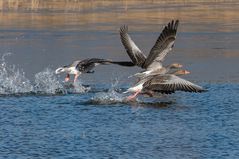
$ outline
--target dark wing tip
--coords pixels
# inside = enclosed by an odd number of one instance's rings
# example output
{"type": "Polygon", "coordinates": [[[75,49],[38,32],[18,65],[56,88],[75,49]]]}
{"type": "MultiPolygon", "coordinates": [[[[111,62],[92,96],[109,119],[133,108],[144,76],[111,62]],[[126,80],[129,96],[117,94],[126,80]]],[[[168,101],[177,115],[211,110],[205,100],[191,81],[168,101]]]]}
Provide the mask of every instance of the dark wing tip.
{"type": "Polygon", "coordinates": [[[128,31],[128,25],[122,25],[120,28],[120,34],[127,33],[128,31]]]}
{"type": "Polygon", "coordinates": [[[167,37],[167,35],[171,35],[176,36],[177,30],[179,24],[179,20],[173,20],[169,22],[164,28],[162,32],[162,38],[165,37],[167,37]]]}
{"type": "Polygon", "coordinates": [[[173,20],[167,24],[164,28],[165,32],[168,31],[175,31],[176,32],[179,24],[179,20],[177,19],[178,20],[173,20]]]}
{"type": "Polygon", "coordinates": [[[202,89],[197,91],[200,93],[207,92],[209,91],[206,89],[202,89]]]}
{"type": "Polygon", "coordinates": [[[207,92],[208,90],[201,87],[198,87],[188,86],[187,89],[188,92],[192,92],[199,93],[207,92]]]}
{"type": "Polygon", "coordinates": [[[179,24],[179,20],[177,19],[174,24],[174,30],[177,30],[179,24]]]}

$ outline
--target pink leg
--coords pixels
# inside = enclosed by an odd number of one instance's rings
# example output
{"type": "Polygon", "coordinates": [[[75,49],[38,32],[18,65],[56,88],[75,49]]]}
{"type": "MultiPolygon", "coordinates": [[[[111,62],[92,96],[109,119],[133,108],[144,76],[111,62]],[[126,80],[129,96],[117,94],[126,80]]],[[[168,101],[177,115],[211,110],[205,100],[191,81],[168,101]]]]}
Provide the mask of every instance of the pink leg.
{"type": "Polygon", "coordinates": [[[79,76],[79,74],[75,74],[74,80],[74,84],[76,81],[79,76]]]}
{"type": "Polygon", "coordinates": [[[68,82],[70,79],[70,75],[68,73],[67,76],[65,78],[65,82],[68,82]]]}
{"type": "Polygon", "coordinates": [[[134,100],[132,99],[136,98],[136,96],[142,91],[140,90],[139,90],[135,92],[136,93],[132,95],[128,97],[127,96],[127,101],[134,100]]]}

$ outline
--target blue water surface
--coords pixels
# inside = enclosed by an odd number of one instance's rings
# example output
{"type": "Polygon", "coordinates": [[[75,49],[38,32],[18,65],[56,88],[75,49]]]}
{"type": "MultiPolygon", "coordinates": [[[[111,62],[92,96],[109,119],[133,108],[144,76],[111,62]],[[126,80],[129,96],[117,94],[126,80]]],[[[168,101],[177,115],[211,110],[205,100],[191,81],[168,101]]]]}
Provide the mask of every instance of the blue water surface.
{"type": "Polygon", "coordinates": [[[191,1],[175,0],[171,1],[133,0],[114,1],[50,0],[45,1],[37,0],[0,0],[0,145],[0,159],[109,159],[196,159],[239,159],[239,71],[238,67],[239,55],[239,33],[238,0],[223,1],[207,0],[197,0],[191,1]],[[101,65],[96,67],[93,74],[82,74],[74,87],[70,84],[64,83],[65,74],[56,75],[55,70],[59,67],[70,64],[74,61],[89,58],[98,58],[111,59],[117,61],[129,61],[130,59],[120,39],[119,30],[122,25],[128,25],[130,36],[145,55],[149,54],[164,26],[169,22],[176,19],[180,21],[174,46],[171,52],[167,55],[162,65],[178,62],[191,73],[182,77],[207,89],[205,93],[189,93],[179,92],[169,95],[157,95],[153,98],[141,95],[133,102],[126,102],[125,98],[130,94],[121,93],[135,83],[135,79],[127,77],[143,70],[137,67],[124,67],[113,65],[101,65]]]}
{"type": "Polygon", "coordinates": [[[50,96],[44,95],[10,96],[0,97],[0,150],[1,158],[237,158],[239,155],[239,137],[238,133],[239,127],[239,111],[238,84],[205,84],[209,91],[201,94],[179,93],[173,95],[154,98],[139,97],[137,102],[127,103],[116,97],[122,98],[120,93],[116,93],[112,98],[112,92],[91,92],[79,94],[58,95],[50,96]],[[100,97],[103,93],[104,98],[100,97]]]}

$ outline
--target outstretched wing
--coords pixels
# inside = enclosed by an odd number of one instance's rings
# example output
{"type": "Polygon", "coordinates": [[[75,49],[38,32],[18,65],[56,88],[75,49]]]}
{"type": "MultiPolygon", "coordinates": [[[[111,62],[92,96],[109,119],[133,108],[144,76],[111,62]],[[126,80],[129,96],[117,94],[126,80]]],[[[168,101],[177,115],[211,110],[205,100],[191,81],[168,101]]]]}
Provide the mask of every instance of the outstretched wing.
{"type": "Polygon", "coordinates": [[[74,61],[71,65],[70,63],[69,67],[75,67],[82,61],[78,60],[76,61],[74,61]]]}
{"type": "Polygon", "coordinates": [[[163,93],[173,93],[176,91],[194,92],[201,92],[205,91],[202,87],[195,84],[191,82],[181,78],[175,75],[170,74],[166,74],[164,75],[158,75],[154,76],[146,82],[145,82],[143,86],[145,88],[143,89],[157,91],[163,93]]]}
{"type": "Polygon", "coordinates": [[[120,35],[121,41],[125,48],[129,56],[134,64],[138,66],[142,67],[146,59],[146,57],[142,52],[137,46],[131,38],[128,33],[128,26],[125,25],[120,28],[120,35]]]}
{"type": "Polygon", "coordinates": [[[150,65],[154,66],[156,65],[160,65],[156,63],[161,63],[164,59],[168,52],[173,48],[176,37],[177,29],[179,24],[179,20],[174,21],[173,19],[167,26],[165,26],[162,32],[158,38],[155,44],[151,50],[144,64],[145,69],[146,68],[151,67],[150,65]]]}
{"type": "Polygon", "coordinates": [[[85,59],[77,63],[75,67],[78,71],[83,72],[87,72],[91,71],[94,67],[100,64],[110,64],[110,62],[113,62],[111,60],[107,59],[91,58],[87,58],[89,59],[85,59]]]}

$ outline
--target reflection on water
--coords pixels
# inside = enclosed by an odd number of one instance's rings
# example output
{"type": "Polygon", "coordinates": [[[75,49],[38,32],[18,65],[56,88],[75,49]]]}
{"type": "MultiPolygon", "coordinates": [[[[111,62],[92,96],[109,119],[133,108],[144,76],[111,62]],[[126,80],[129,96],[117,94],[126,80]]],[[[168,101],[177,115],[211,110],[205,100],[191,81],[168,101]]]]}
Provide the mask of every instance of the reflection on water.
{"type": "MultiPolygon", "coordinates": [[[[239,144],[238,146],[239,136],[238,132],[239,126],[238,121],[239,111],[238,84],[212,84],[210,87],[212,92],[208,92],[199,94],[179,93],[168,97],[167,103],[159,102],[165,98],[155,99],[153,105],[146,106],[149,102],[137,104],[131,103],[118,103],[112,104],[110,100],[103,97],[101,99],[103,105],[96,105],[91,102],[91,93],[87,93],[80,95],[50,96],[6,97],[0,97],[0,124],[0,157],[5,158],[43,158],[118,158],[134,158],[138,159],[145,158],[160,158],[173,159],[181,157],[186,159],[197,158],[230,158],[234,159],[238,158],[239,144]]],[[[96,93],[95,96],[100,97],[96,93]]]]}
{"type": "Polygon", "coordinates": [[[73,29],[87,30],[85,29],[102,30],[111,30],[126,22],[129,24],[138,24],[132,27],[137,27],[137,30],[149,30],[148,25],[153,25],[154,30],[158,28],[158,24],[165,24],[169,19],[176,18],[180,19],[184,23],[194,25],[188,28],[186,24],[182,29],[184,31],[206,30],[207,31],[239,31],[237,26],[238,22],[237,10],[239,9],[239,2],[235,0],[230,1],[214,0],[207,1],[203,0],[197,1],[193,1],[175,0],[170,2],[165,0],[161,1],[155,1],[147,0],[143,1],[135,0],[130,0],[112,1],[108,0],[102,1],[92,1],[88,2],[82,1],[73,1],[63,0],[57,1],[51,0],[47,1],[35,0],[27,0],[23,1],[17,0],[13,1],[7,0],[0,2],[0,8],[2,12],[0,15],[2,27],[6,28],[10,27],[24,28],[28,27],[32,28],[58,28],[70,30],[73,29]],[[89,24],[93,24],[97,26],[90,26],[82,28],[72,28],[67,26],[91,25],[89,24]],[[204,24],[203,28],[200,24],[204,24]]]}
{"type": "MultiPolygon", "coordinates": [[[[172,1],[126,1],[92,1],[88,2],[82,1],[44,1],[36,0],[14,1],[0,1],[0,8],[2,11],[0,14],[0,55],[10,51],[14,55],[9,58],[9,62],[18,66],[24,70],[28,79],[33,79],[34,75],[48,67],[54,69],[59,66],[68,64],[77,59],[92,57],[109,58],[119,60],[129,60],[121,44],[118,33],[119,27],[124,24],[128,24],[130,33],[138,46],[147,54],[153,45],[163,26],[171,19],[179,19],[180,23],[179,30],[174,49],[165,62],[178,62],[183,63],[186,68],[193,72],[188,78],[197,81],[231,81],[235,82],[239,79],[237,75],[239,73],[234,68],[238,63],[239,57],[237,40],[239,40],[239,19],[236,14],[239,6],[237,1],[193,1],[187,2],[182,0],[172,1]]],[[[94,78],[98,81],[108,82],[111,77],[101,76],[106,73],[112,76],[127,76],[137,70],[118,67],[106,67],[102,66],[97,68],[94,78]]],[[[86,81],[91,81],[87,75],[86,76],[86,81]]]]}
{"type": "MultiPolygon", "coordinates": [[[[180,23],[179,30],[174,49],[165,62],[178,62],[183,63],[186,68],[193,72],[188,78],[197,81],[237,82],[239,79],[234,65],[238,65],[239,55],[238,51],[239,29],[239,19],[236,12],[239,8],[239,2],[235,0],[228,1],[216,0],[204,1],[206,0],[196,0],[188,2],[183,0],[164,1],[155,1],[147,0],[143,1],[131,0],[110,1],[110,0],[88,2],[79,0],[74,1],[66,0],[57,1],[53,0],[46,1],[36,0],[13,1],[7,0],[5,1],[0,1],[0,55],[10,51],[13,55],[8,61],[21,67],[26,72],[26,76],[30,79],[37,73],[48,67],[54,69],[59,66],[68,64],[75,60],[90,57],[94,57],[107,58],[119,60],[124,60],[128,59],[126,54],[119,39],[118,31],[120,26],[124,24],[128,24],[130,33],[138,46],[147,54],[153,45],[163,26],[171,19],[179,19],[180,23]]],[[[108,67],[103,66],[98,68],[95,74],[97,81],[110,79],[108,77],[105,78],[101,75],[109,72],[108,67]]],[[[136,70],[116,67],[111,67],[111,76],[115,75],[115,72],[122,72],[130,74],[136,70]]],[[[124,74],[118,73],[123,76],[124,74]]]]}
{"type": "Polygon", "coordinates": [[[158,1],[146,0],[142,1],[130,0],[109,1],[55,0],[0,0],[0,55],[12,53],[12,55],[3,57],[0,64],[0,93],[7,96],[0,96],[0,158],[135,158],[238,158],[239,142],[238,132],[239,128],[238,90],[239,72],[237,68],[239,59],[239,19],[238,14],[239,2],[235,0],[226,1],[222,0],[194,0],[190,1],[180,0],[167,1],[163,0],[158,1]],[[184,78],[195,81],[210,91],[201,94],[185,93],[179,93],[151,98],[140,96],[136,102],[128,103],[124,101],[125,95],[121,93],[123,89],[128,88],[134,80],[126,78],[140,69],[105,65],[97,67],[94,74],[81,76],[79,86],[75,89],[72,85],[65,85],[62,81],[65,75],[57,77],[54,73],[54,69],[60,66],[68,64],[75,60],[91,57],[108,58],[116,60],[129,60],[120,41],[118,30],[122,24],[128,24],[130,33],[132,37],[140,48],[147,54],[157,38],[163,26],[172,19],[180,19],[179,30],[174,49],[167,57],[166,63],[177,62],[182,63],[186,69],[193,73],[184,78]],[[71,93],[78,92],[81,94],[66,94],[69,89],[71,93]],[[117,79],[115,84],[112,79],[117,79]],[[84,87],[85,83],[90,86],[84,87]]]}

